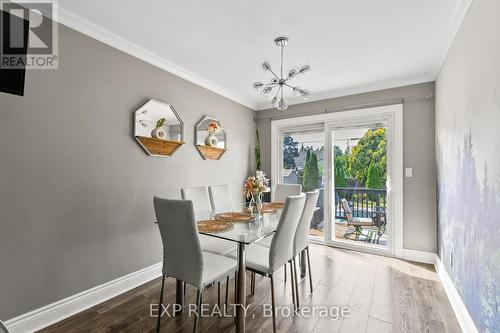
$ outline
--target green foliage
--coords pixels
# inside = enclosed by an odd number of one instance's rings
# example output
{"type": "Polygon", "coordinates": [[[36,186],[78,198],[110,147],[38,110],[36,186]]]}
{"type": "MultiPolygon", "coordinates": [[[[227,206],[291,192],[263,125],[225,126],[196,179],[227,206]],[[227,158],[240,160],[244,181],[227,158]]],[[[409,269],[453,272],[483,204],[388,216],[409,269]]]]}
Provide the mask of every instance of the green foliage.
{"type": "Polygon", "coordinates": [[[299,156],[299,152],[298,147],[299,143],[293,140],[293,138],[289,136],[285,136],[283,139],[283,165],[285,169],[294,169],[296,166],[295,162],[295,158],[299,156]]]}
{"type": "Polygon", "coordinates": [[[166,126],[166,120],[165,118],[161,118],[157,121],[155,129],[158,129],[164,126],[165,124],[166,126]]]}
{"type": "Polygon", "coordinates": [[[380,189],[385,187],[385,173],[380,163],[375,163],[372,161],[368,169],[367,174],[366,188],[375,189],[380,189]]]}
{"type": "Polygon", "coordinates": [[[348,155],[344,154],[338,146],[334,146],[334,177],[335,187],[347,187],[348,183],[349,176],[347,170],[347,161],[348,155]]]}
{"type": "Polygon", "coordinates": [[[316,154],[310,150],[307,151],[306,163],[304,168],[304,172],[303,185],[305,191],[313,190],[319,188],[320,184],[320,176],[319,171],[318,160],[316,154]]]}
{"type": "Polygon", "coordinates": [[[261,167],[261,158],[260,141],[258,129],[256,129],[256,139],[257,141],[255,149],[255,154],[256,166],[257,170],[262,170],[261,167]]]}
{"type": "Polygon", "coordinates": [[[372,163],[378,168],[377,172],[380,178],[376,183],[386,184],[386,165],[387,161],[386,150],[386,137],[385,128],[378,128],[380,129],[368,130],[362,138],[358,141],[357,145],[352,148],[350,156],[348,158],[348,164],[347,171],[361,184],[367,184],[368,170],[372,163]]]}

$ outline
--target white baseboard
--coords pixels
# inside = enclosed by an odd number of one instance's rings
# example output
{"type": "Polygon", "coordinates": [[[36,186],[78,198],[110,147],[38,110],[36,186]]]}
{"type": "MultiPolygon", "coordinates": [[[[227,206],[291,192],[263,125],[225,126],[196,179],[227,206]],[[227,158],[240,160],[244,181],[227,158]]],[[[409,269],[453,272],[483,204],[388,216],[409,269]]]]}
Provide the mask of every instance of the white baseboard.
{"type": "Polygon", "coordinates": [[[82,292],[11,319],[4,323],[12,333],[23,333],[36,331],[51,325],[84,310],[96,305],[161,276],[162,263],[158,263],[127,275],[82,292]]]}
{"type": "Polygon", "coordinates": [[[448,274],[444,266],[439,257],[436,257],[435,267],[453,309],[459,323],[464,333],[479,333],[461,297],[456,289],[452,280],[448,274]]]}
{"type": "Polygon", "coordinates": [[[434,265],[436,261],[437,255],[436,253],[432,252],[421,251],[408,249],[403,249],[403,259],[405,260],[422,263],[432,264],[434,265]]]}

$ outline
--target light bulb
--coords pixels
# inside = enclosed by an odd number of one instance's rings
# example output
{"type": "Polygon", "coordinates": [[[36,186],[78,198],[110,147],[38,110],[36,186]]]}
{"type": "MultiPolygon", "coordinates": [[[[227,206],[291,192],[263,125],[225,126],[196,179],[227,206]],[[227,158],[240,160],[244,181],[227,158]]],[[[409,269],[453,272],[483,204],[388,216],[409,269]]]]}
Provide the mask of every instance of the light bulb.
{"type": "Polygon", "coordinates": [[[277,78],[273,77],[271,80],[271,84],[275,84],[279,83],[279,80],[277,78]]]}
{"type": "Polygon", "coordinates": [[[301,74],[305,74],[310,71],[311,67],[308,65],[304,65],[299,69],[299,73],[301,74]]]}
{"type": "Polygon", "coordinates": [[[259,90],[265,85],[261,82],[255,82],[253,85],[253,86],[255,90],[259,90]]]}
{"type": "Polygon", "coordinates": [[[301,91],[300,89],[300,93],[303,97],[307,97],[310,93],[307,89],[302,89],[301,91]]]}
{"type": "Polygon", "coordinates": [[[299,72],[298,71],[296,68],[293,68],[289,70],[288,74],[288,78],[291,79],[297,76],[299,72]]]}
{"type": "Polygon", "coordinates": [[[265,71],[269,71],[271,70],[271,66],[269,62],[266,60],[265,59],[262,63],[262,69],[265,71]]]}
{"type": "Polygon", "coordinates": [[[272,107],[276,107],[278,105],[279,101],[278,97],[276,96],[275,96],[270,99],[270,103],[272,107]]]}
{"type": "Polygon", "coordinates": [[[293,87],[292,91],[293,95],[298,96],[302,95],[301,94],[301,88],[297,86],[298,87],[293,87]]]}
{"type": "Polygon", "coordinates": [[[283,98],[282,97],[279,101],[277,108],[278,110],[283,111],[287,109],[288,107],[288,105],[285,99],[283,98]]]}
{"type": "Polygon", "coordinates": [[[273,88],[272,86],[266,85],[262,90],[262,92],[264,96],[268,96],[270,95],[273,88]]]}

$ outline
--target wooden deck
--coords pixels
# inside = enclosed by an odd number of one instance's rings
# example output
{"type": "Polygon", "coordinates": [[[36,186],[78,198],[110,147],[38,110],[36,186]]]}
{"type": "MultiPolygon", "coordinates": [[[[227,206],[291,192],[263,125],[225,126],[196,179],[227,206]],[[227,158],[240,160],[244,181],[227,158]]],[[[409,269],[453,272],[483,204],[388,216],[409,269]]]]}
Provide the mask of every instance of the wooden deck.
{"type": "MultiPolygon", "coordinates": [[[[420,332],[461,332],[460,328],[441,284],[432,266],[316,245],[311,245],[314,293],[309,295],[309,285],[307,280],[301,281],[299,289],[302,306],[341,306],[348,305],[351,309],[351,316],[343,319],[334,320],[317,318],[286,318],[278,315],[278,331],[302,333],[343,332],[349,333],[420,332]]],[[[149,303],[158,303],[161,280],[157,279],[153,281],[67,319],[42,331],[46,333],[89,332],[154,332],[156,319],[149,317],[149,303]]],[[[256,294],[247,298],[251,304],[247,318],[247,333],[272,332],[272,319],[262,317],[262,304],[270,302],[270,284],[269,279],[257,276],[256,294]]],[[[234,332],[233,318],[201,318],[198,332],[234,332]]],[[[164,318],[162,322],[162,332],[192,332],[192,319],[185,315],[177,318],[164,318]]],[[[290,281],[284,282],[282,272],[276,276],[277,305],[291,304],[290,281]]],[[[165,304],[172,303],[174,299],[175,284],[173,279],[167,279],[165,304]]],[[[212,287],[205,292],[204,303],[217,304],[217,287],[212,287]]],[[[193,288],[188,288],[188,302],[194,302],[195,294],[193,288]]],[[[233,297],[233,280],[230,281],[230,301],[233,297]]]]}

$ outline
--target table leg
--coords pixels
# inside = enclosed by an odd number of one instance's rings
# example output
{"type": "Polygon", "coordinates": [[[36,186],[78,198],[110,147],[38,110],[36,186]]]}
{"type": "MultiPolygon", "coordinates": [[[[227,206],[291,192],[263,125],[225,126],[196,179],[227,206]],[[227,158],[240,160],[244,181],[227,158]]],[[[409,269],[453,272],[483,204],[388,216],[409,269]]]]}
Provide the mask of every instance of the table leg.
{"type": "Polygon", "coordinates": [[[238,285],[236,316],[236,333],[245,333],[245,318],[246,296],[246,243],[239,243],[238,248],[238,276],[237,287],[238,285]]]}
{"type": "Polygon", "coordinates": [[[179,310],[174,313],[175,316],[182,314],[183,309],[184,305],[184,282],[180,280],[177,279],[176,282],[176,304],[180,305],[179,310]]]}
{"type": "Polygon", "coordinates": [[[305,278],[306,274],[306,252],[305,248],[299,255],[300,257],[300,276],[301,278],[305,278]]]}

